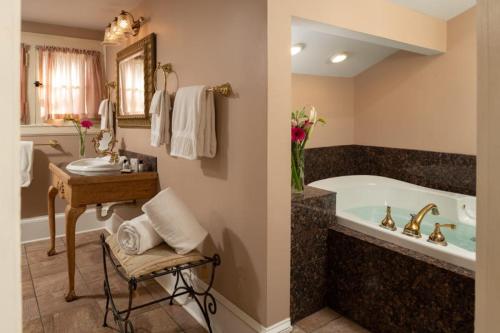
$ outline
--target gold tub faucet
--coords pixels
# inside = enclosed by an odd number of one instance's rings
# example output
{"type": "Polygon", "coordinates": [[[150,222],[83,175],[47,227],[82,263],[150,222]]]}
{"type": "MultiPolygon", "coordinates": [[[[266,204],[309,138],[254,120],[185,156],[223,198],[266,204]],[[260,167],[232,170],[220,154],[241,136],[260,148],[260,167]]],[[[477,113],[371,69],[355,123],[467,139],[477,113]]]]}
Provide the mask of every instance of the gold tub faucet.
{"type": "Polygon", "coordinates": [[[430,210],[433,215],[439,215],[439,211],[437,205],[432,202],[421,209],[416,215],[412,215],[411,221],[404,226],[403,234],[414,237],[419,238],[421,237],[420,226],[422,221],[426,215],[430,210]]]}

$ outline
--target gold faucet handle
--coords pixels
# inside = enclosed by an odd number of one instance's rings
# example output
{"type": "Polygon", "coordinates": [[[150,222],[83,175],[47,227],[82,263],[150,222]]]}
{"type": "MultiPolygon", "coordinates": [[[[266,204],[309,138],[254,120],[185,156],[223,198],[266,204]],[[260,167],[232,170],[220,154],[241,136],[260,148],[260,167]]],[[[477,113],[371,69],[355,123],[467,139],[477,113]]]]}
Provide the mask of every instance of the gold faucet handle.
{"type": "Polygon", "coordinates": [[[454,224],[445,224],[435,223],[435,228],[433,232],[429,235],[428,241],[436,244],[446,246],[447,244],[444,234],[441,231],[441,227],[444,227],[449,228],[452,230],[456,229],[456,225],[454,224]]]}
{"type": "Polygon", "coordinates": [[[380,223],[380,227],[393,231],[395,231],[397,228],[395,222],[392,217],[391,212],[391,206],[387,206],[386,209],[386,215],[382,221],[380,223]]]}

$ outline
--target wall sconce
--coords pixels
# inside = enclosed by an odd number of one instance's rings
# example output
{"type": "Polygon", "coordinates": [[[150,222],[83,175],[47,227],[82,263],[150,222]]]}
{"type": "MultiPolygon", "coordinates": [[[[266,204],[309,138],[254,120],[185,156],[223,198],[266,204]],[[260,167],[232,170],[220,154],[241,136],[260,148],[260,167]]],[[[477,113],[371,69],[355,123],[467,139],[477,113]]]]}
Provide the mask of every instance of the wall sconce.
{"type": "Polygon", "coordinates": [[[109,24],[105,30],[104,36],[103,45],[114,45],[118,44],[128,37],[137,35],[139,31],[141,26],[144,22],[144,18],[142,16],[137,20],[135,20],[132,14],[126,11],[122,10],[118,17],[115,17],[113,21],[109,24]]]}

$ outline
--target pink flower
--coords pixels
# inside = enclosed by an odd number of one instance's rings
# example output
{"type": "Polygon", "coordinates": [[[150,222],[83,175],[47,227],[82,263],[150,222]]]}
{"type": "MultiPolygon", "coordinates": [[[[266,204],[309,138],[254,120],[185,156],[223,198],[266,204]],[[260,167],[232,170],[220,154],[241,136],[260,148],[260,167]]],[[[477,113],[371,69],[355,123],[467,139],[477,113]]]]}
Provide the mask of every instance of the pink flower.
{"type": "Polygon", "coordinates": [[[91,128],[93,126],[93,122],[89,120],[85,119],[87,120],[82,120],[80,123],[81,126],[87,129],[91,128]]]}
{"type": "Polygon", "coordinates": [[[305,132],[302,128],[298,127],[292,127],[291,132],[291,138],[292,142],[299,142],[304,140],[305,138],[306,133],[305,132]]]}

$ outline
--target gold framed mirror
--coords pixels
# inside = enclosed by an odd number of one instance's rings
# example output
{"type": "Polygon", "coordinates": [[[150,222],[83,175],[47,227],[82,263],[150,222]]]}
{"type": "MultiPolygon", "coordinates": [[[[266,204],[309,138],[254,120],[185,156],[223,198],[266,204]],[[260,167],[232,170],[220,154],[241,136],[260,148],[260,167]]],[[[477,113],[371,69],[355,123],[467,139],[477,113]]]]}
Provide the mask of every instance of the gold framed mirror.
{"type": "Polygon", "coordinates": [[[95,137],[92,141],[94,145],[95,152],[96,152],[98,156],[103,156],[108,155],[108,153],[113,151],[114,148],[117,141],[111,131],[107,129],[103,130],[100,130],[99,134],[95,137]]]}
{"type": "Polygon", "coordinates": [[[117,163],[119,159],[117,153],[113,151],[117,142],[114,135],[112,131],[108,129],[103,129],[105,130],[100,130],[99,134],[91,140],[94,146],[94,150],[99,157],[110,156],[110,160],[109,161],[113,163],[117,163]]]}
{"type": "Polygon", "coordinates": [[[151,126],[149,111],[150,103],[154,92],[153,83],[153,78],[156,61],[156,35],[152,32],[151,34],[118,52],[116,61],[117,83],[116,95],[117,107],[117,118],[119,127],[146,128],[151,126]]]}

